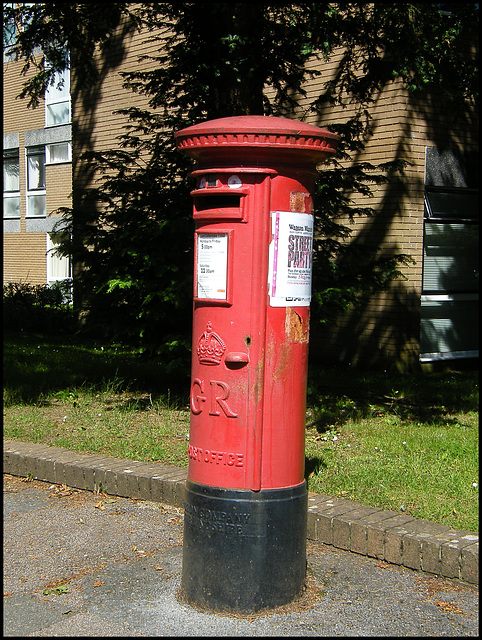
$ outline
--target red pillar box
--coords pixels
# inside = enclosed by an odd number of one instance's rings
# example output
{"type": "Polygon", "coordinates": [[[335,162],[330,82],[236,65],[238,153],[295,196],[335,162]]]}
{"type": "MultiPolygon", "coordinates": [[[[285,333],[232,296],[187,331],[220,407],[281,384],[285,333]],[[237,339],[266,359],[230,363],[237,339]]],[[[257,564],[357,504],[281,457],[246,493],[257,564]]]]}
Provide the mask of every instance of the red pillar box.
{"type": "Polygon", "coordinates": [[[313,229],[312,192],[317,165],[335,153],[338,135],[291,119],[262,116],[242,116],[217,119],[183,129],[175,134],[178,148],[197,160],[197,188],[193,191],[195,232],[194,298],[189,463],[185,511],[183,566],[181,592],[186,601],[215,610],[253,611],[290,602],[301,590],[305,580],[307,491],[304,476],[304,437],[313,229]]]}

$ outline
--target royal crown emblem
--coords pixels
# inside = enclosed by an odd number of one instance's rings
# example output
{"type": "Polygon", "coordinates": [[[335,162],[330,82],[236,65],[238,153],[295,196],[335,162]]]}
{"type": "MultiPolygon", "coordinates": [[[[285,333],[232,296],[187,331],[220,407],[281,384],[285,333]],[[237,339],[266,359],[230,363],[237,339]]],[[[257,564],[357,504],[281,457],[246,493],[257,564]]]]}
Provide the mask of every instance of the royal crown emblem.
{"type": "Polygon", "coordinates": [[[221,337],[212,330],[212,323],[208,321],[207,327],[200,338],[197,345],[197,350],[198,360],[200,364],[211,365],[217,365],[220,363],[225,350],[226,350],[226,346],[221,337]]]}

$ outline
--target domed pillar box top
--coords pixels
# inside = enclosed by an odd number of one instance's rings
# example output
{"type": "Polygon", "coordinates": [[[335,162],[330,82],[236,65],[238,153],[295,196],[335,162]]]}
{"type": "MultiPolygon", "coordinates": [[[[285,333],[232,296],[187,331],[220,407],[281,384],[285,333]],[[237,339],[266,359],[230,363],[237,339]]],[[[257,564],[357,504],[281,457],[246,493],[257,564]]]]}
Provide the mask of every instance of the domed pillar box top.
{"type": "Polygon", "coordinates": [[[315,172],[317,164],[326,160],[335,153],[339,138],[336,134],[312,125],[288,118],[255,115],[226,117],[207,121],[182,129],[174,134],[178,148],[197,161],[200,169],[216,164],[217,166],[232,165],[234,157],[239,166],[260,166],[294,165],[298,168],[315,172]]]}

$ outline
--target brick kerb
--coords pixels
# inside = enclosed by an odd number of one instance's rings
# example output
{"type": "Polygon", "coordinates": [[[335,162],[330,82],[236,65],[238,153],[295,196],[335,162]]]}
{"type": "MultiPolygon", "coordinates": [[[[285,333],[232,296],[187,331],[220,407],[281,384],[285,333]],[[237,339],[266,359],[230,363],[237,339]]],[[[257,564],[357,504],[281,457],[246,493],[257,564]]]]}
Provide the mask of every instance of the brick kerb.
{"type": "MultiPolygon", "coordinates": [[[[390,562],[403,565],[415,569],[422,569],[422,542],[436,535],[448,532],[451,529],[447,526],[417,520],[413,520],[402,525],[389,528],[385,533],[385,559],[390,562]]],[[[425,551],[425,565],[433,567],[438,563],[438,549],[434,547],[425,551]]],[[[434,574],[438,571],[430,571],[434,574]]]]}
{"type": "MultiPolygon", "coordinates": [[[[325,495],[308,493],[307,537],[343,549],[381,559],[396,564],[450,578],[457,578],[472,584],[478,584],[478,534],[454,529],[387,510],[378,509],[325,495]]],[[[187,470],[165,464],[108,458],[99,454],[80,453],[41,444],[4,440],[4,473],[24,477],[31,476],[35,479],[92,491],[103,491],[108,494],[167,503],[183,507],[187,470]]]]}

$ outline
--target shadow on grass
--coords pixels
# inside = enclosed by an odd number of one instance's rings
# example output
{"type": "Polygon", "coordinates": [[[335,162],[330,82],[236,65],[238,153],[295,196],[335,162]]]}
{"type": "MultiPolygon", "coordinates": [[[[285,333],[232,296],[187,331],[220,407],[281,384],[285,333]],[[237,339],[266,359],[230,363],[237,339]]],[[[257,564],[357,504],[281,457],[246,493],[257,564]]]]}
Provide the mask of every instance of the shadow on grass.
{"type": "Polygon", "coordinates": [[[386,415],[394,415],[403,420],[437,424],[451,424],[455,420],[447,414],[478,410],[478,371],[474,362],[473,370],[461,370],[449,369],[438,372],[403,373],[371,372],[334,368],[310,367],[307,400],[308,411],[307,428],[315,428],[320,434],[335,426],[341,426],[350,420],[364,419],[386,415]]]}
{"type": "MultiPolygon", "coordinates": [[[[137,397],[125,400],[145,407],[158,400],[183,406],[188,403],[190,363],[155,357],[147,358],[139,355],[135,350],[119,345],[107,345],[83,338],[15,333],[4,336],[4,404],[24,403],[37,404],[55,394],[70,393],[81,387],[102,391],[110,390],[114,393],[134,392],[137,397]]],[[[446,414],[460,411],[478,411],[478,371],[449,369],[434,373],[369,372],[339,367],[325,368],[309,365],[307,402],[308,410],[307,428],[314,428],[321,433],[334,426],[341,426],[349,420],[389,414],[414,421],[437,423],[445,423],[453,419],[446,414]]]]}
{"type": "Polygon", "coordinates": [[[319,471],[327,468],[327,464],[324,459],[322,455],[317,456],[313,456],[311,457],[305,456],[305,466],[304,477],[307,482],[311,474],[318,475],[319,471]]]}
{"type": "Polygon", "coordinates": [[[186,404],[189,385],[189,368],[178,362],[163,362],[159,357],[147,358],[140,355],[133,350],[119,345],[106,346],[96,341],[63,336],[46,336],[19,333],[4,335],[4,404],[24,403],[37,404],[56,394],[67,394],[81,387],[102,391],[110,390],[114,393],[130,391],[149,394],[149,402],[170,396],[173,400],[179,398],[186,404]]]}

